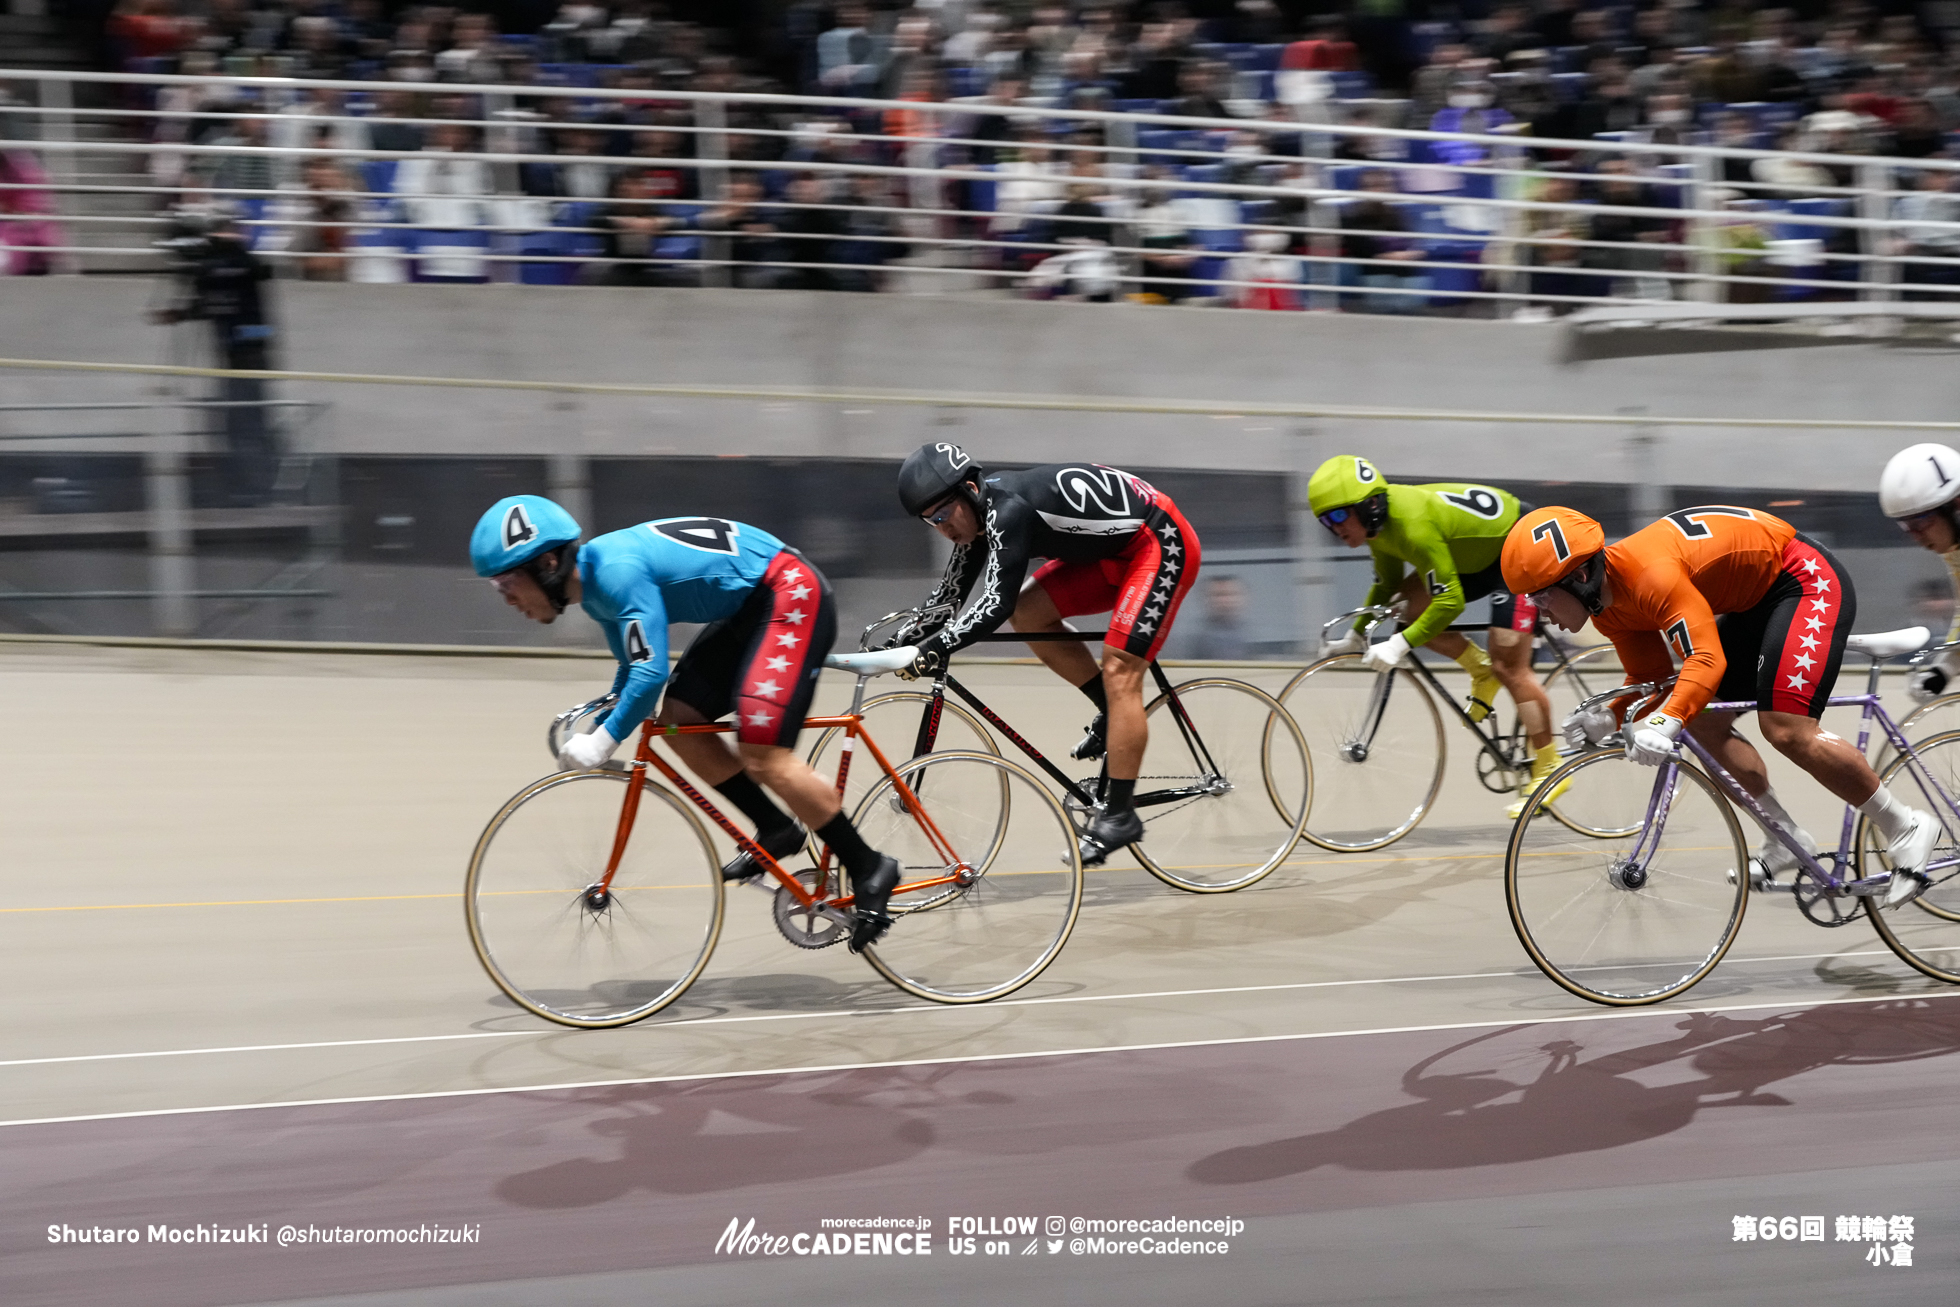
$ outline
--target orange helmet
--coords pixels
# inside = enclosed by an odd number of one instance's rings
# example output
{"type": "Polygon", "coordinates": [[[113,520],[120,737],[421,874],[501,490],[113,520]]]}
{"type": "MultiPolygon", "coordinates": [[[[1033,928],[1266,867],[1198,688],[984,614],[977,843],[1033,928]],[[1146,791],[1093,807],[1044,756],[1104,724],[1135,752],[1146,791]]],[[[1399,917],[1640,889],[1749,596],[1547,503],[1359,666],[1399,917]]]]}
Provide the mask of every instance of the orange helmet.
{"type": "Polygon", "coordinates": [[[1568,587],[1597,616],[1598,609],[1598,568],[1589,566],[1605,547],[1604,531],[1596,521],[1567,507],[1549,507],[1535,510],[1516,522],[1505,539],[1500,564],[1506,586],[1513,594],[1532,594],[1566,581],[1577,583],[1568,587]]]}

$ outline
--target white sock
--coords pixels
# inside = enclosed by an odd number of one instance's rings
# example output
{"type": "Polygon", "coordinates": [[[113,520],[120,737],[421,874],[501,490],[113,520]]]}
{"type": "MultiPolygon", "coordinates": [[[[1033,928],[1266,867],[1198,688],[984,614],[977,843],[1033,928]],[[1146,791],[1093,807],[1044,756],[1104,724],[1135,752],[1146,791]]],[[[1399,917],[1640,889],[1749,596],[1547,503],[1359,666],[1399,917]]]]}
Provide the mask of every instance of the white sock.
{"type": "Polygon", "coordinates": [[[1874,823],[1888,843],[1897,840],[1909,830],[1913,815],[1912,810],[1901,804],[1882,783],[1872,797],[1859,806],[1859,811],[1874,823]]]}

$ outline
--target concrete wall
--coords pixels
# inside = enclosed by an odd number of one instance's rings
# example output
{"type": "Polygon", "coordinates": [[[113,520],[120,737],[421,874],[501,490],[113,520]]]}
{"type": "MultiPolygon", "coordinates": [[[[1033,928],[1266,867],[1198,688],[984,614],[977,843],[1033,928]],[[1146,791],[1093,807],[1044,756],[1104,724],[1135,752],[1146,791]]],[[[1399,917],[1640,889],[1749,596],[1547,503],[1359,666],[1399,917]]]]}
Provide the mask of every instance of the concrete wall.
{"type": "MultiPolygon", "coordinates": [[[[1388,470],[1482,479],[1847,490],[1865,489],[1907,434],[1843,430],[1722,432],[1667,427],[1668,415],[1943,420],[1960,415],[1960,375],[1950,348],[1835,339],[1782,347],[1574,361],[1565,328],[1555,325],[809,293],[591,288],[377,286],[281,283],[276,291],[286,367],[329,372],[564,381],[923,390],[1478,410],[1626,414],[1626,427],[1130,415],[776,402],[595,397],[437,387],[292,383],[282,393],[333,404],[314,436],[321,449],[352,454],[899,457],[927,437],[953,437],[998,463],[1087,458],[1158,468],[1220,468],[1299,475],[1333,452],[1367,451],[1388,470]]],[[[144,321],[155,287],[139,279],[0,280],[0,356],[110,362],[203,361],[201,327],[159,328],[144,321]]],[[[0,405],[154,396],[156,379],[0,369],[0,405]]],[[[348,610],[327,625],[371,638],[463,614],[452,605],[393,602],[348,610]]],[[[1903,610],[1906,581],[1926,570],[1907,550],[1872,550],[1868,615],[1903,610]]],[[[1300,617],[1333,608],[1335,585],[1303,588],[1300,617]]],[[[50,429],[51,417],[0,413],[0,432],[50,429]]],[[[449,592],[432,578],[417,594],[449,592]]]]}

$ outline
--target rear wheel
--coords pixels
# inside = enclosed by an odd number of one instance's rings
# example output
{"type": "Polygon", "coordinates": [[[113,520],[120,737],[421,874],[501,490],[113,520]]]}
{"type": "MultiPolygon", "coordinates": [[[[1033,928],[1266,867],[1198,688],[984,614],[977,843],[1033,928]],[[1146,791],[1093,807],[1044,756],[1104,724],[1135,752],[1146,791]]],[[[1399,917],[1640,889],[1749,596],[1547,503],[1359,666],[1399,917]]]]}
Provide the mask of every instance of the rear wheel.
{"type": "MultiPolygon", "coordinates": [[[[1925,775],[1911,765],[1912,758],[1898,756],[1881,772],[1881,781],[1905,804],[1935,814],[1944,828],[1926,870],[1932,882],[1917,898],[1895,908],[1881,908],[1882,897],[1866,898],[1866,911],[1884,942],[1907,963],[1923,973],[1949,983],[1960,984],[1960,832],[1947,795],[1960,795],[1960,731],[1952,731],[1913,743],[1913,753],[1925,775]]],[[[1868,819],[1861,815],[1855,833],[1860,878],[1891,870],[1882,836],[1868,819]]]]}
{"type": "Polygon", "coordinates": [[[1207,678],[1178,685],[1145,708],[1151,737],[1135,799],[1146,834],[1129,850],[1150,873],[1177,888],[1200,893],[1228,892],[1257,882],[1284,862],[1298,842],[1310,799],[1312,775],[1303,731],[1275,698],[1247,683],[1227,678],[1207,678]]]}
{"type": "MultiPolygon", "coordinates": [[[[868,698],[859,709],[863,722],[860,741],[868,735],[895,766],[913,755],[924,719],[934,706],[933,694],[905,689],[868,698]]],[[[998,746],[981,719],[957,702],[939,698],[940,717],[933,747],[935,751],[966,750],[999,754],[998,746]]],[[[855,811],[867,794],[885,781],[883,773],[861,743],[853,750],[842,801],[844,812],[855,811]]],[[[834,777],[847,740],[844,726],[825,728],[808,751],[807,760],[820,774],[834,777]]],[[[808,849],[813,860],[822,861],[823,847],[812,833],[808,849]]]]}
{"type": "Polygon", "coordinates": [[[1013,992],[1038,976],[1057,957],[1072,931],[1082,900],[1082,871],[1073,828],[1057,799],[1042,780],[1013,762],[987,752],[936,752],[899,764],[894,773],[918,798],[924,821],[914,816],[893,779],[882,775],[852,815],[866,843],[899,861],[903,878],[888,907],[895,924],[864,956],[888,980],[914,996],[945,1003],[978,1003],[1013,992]]]}

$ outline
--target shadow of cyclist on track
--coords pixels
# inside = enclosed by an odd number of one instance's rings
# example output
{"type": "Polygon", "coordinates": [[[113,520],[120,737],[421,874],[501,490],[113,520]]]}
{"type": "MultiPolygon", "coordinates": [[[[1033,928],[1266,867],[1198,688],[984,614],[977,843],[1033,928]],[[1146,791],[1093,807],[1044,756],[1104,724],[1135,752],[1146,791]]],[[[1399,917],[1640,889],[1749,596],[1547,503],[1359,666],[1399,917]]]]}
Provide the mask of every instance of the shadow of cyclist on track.
{"type": "Polygon", "coordinates": [[[1221,1150],[1197,1161],[1185,1173],[1202,1184],[1252,1184],[1332,1166],[1360,1172],[1430,1171],[1506,1164],[1618,1148],[1678,1131],[1713,1108],[1778,1109],[1794,1103],[1769,1087],[1824,1067],[1897,1063],[1960,1054],[1960,1004],[1907,1000],[1808,1009],[1756,1018],[1690,1013],[1675,1024],[1675,1037],[1629,1048],[1612,1048],[1618,1022],[1591,1023],[1571,1029],[1574,1036],[1548,1040],[1543,1026],[1512,1027],[1463,1040],[1422,1059],[1402,1075],[1401,1090],[1417,1101],[1371,1113],[1330,1131],[1221,1150]]]}

